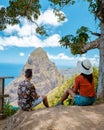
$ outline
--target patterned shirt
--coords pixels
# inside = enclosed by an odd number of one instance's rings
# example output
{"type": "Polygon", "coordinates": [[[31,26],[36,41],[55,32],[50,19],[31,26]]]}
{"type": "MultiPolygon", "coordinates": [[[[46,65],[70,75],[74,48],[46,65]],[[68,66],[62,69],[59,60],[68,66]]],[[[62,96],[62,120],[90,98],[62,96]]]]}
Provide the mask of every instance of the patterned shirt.
{"type": "Polygon", "coordinates": [[[18,105],[22,108],[20,109],[27,110],[28,111],[32,106],[32,101],[36,99],[35,98],[37,95],[36,90],[34,86],[31,82],[25,80],[19,84],[18,91],[17,90],[18,98],[18,105]]]}

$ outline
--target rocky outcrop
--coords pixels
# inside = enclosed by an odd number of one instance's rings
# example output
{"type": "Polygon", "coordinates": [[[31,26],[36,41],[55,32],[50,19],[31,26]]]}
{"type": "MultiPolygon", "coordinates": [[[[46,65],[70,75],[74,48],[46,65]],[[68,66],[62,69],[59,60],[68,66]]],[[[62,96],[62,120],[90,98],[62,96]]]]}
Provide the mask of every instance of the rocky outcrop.
{"type": "Polygon", "coordinates": [[[31,53],[25,65],[24,66],[22,71],[19,77],[18,77],[7,86],[6,93],[8,93],[10,96],[10,102],[15,102],[17,99],[17,91],[18,85],[23,79],[24,81],[24,73],[25,69],[30,68],[31,68],[33,72],[33,76],[31,82],[35,85],[37,92],[41,95],[46,94],[53,89],[58,86],[61,85],[64,80],[64,76],[61,74],[59,72],[57,68],[54,63],[51,62],[48,57],[45,51],[41,48],[37,48],[36,50],[31,53]]]}
{"type": "Polygon", "coordinates": [[[85,106],[60,106],[48,108],[46,108],[34,111],[28,112],[23,111],[19,111],[13,116],[4,121],[0,122],[1,123],[0,130],[104,130],[104,104],[99,104],[101,105],[85,106]]]}

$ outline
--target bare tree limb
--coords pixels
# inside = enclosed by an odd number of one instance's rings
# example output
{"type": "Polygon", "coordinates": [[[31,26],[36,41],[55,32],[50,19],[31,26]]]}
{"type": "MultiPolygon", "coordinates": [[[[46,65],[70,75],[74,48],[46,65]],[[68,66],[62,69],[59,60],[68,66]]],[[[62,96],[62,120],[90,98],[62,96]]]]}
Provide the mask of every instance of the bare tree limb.
{"type": "Polygon", "coordinates": [[[99,33],[91,32],[91,34],[99,37],[102,35],[99,33]]]}
{"type": "Polygon", "coordinates": [[[92,49],[99,48],[100,42],[101,39],[99,38],[97,39],[96,40],[89,43],[85,45],[81,48],[82,53],[88,52],[87,51],[92,49]]]}

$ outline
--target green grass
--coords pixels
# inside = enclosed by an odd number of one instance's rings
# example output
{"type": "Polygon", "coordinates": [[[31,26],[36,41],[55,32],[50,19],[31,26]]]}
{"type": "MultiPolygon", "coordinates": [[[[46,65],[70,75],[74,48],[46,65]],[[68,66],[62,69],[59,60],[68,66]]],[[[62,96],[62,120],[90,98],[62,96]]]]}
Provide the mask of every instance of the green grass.
{"type": "Polygon", "coordinates": [[[7,116],[11,116],[15,114],[19,109],[18,107],[15,107],[9,104],[11,103],[8,102],[4,102],[4,115],[7,116]]]}

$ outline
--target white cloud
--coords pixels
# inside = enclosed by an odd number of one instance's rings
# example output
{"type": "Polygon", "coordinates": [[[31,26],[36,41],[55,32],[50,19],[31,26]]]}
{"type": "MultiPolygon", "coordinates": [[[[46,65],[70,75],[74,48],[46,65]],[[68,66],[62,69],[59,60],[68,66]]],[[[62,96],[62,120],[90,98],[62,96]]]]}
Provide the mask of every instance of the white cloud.
{"type": "MultiPolygon", "coordinates": [[[[32,27],[34,26],[26,20],[24,18],[24,21],[23,26],[17,25],[13,25],[15,26],[8,25],[6,29],[4,30],[4,34],[7,35],[13,36],[14,35],[18,37],[22,37],[26,36],[27,37],[32,35],[36,35],[35,30],[36,27],[32,27]]],[[[6,36],[5,35],[5,37],[6,37],[6,36]]]]}
{"type": "Polygon", "coordinates": [[[10,34],[10,35],[15,32],[19,32],[20,30],[20,26],[18,25],[10,26],[12,25],[7,25],[7,27],[4,31],[5,34],[10,34]]]}
{"type": "Polygon", "coordinates": [[[61,37],[59,36],[61,35],[55,34],[46,39],[44,41],[45,46],[47,46],[56,47],[60,45],[58,41],[59,41],[61,37]]]}
{"type": "Polygon", "coordinates": [[[48,54],[48,55],[50,59],[59,60],[68,60],[66,61],[77,60],[78,62],[79,59],[82,60],[86,58],[86,55],[85,54],[80,57],[79,56],[75,57],[74,56],[72,57],[68,57],[70,56],[63,54],[65,53],[59,53],[58,55],[54,55],[48,54]]]}
{"type": "Polygon", "coordinates": [[[49,37],[46,38],[48,39],[42,40],[40,39],[34,35],[33,36],[25,37],[27,36],[23,37],[18,37],[16,36],[4,37],[5,38],[1,37],[0,40],[0,44],[1,48],[5,47],[6,46],[10,46],[25,47],[37,47],[35,48],[40,47],[54,47],[59,46],[58,40],[59,42],[60,36],[57,34],[55,34],[49,37]]]}
{"type": "Polygon", "coordinates": [[[65,53],[60,53],[56,55],[53,55],[48,53],[48,55],[49,59],[55,62],[56,62],[57,60],[58,64],[67,66],[71,66],[75,67],[77,65],[77,61],[80,60],[81,61],[87,58],[90,60],[93,66],[98,66],[99,64],[99,57],[100,56],[96,55],[93,57],[88,57],[84,54],[81,56],[77,56],[73,57],[75,56],[70,57],[70,56],[63,54],[65,53]]]}
{"type": "Polygon", "coordinates": [[[63,53],[59,53],[58,55],[52,55],[48,54],[49,58],[55,60],[69,60],[73,59],[73,57],[71,58],[63,53]]]}
{"type": "Polygon", "coordinates": [[[26,53],[20,52],[19,55],[23,57],[25,54],[26,53]]]}
{"type": "MultiPolygon", "coordinates": [[[[61,24],[67,21],[67,19],[64,20],[66,21],[58,22],[58,20],[57,16],[54,15],[56,14],[54,14],[52,9],[49,9],[47,10],[43,13],[41,13],[40,17],[39,15],[38,23],[41,24],[48,24],[54,26],[58,26],[63,25],[61,24]]],[[[63,13],[65,15],[62,11],[59,12],[63,13]]]]}
{"type": "Polygon", "coordinates": [[[0,46],[0,50],[4,50],[3,46],[0,46]]]}
{"type": "MultiPolygon", "coordinates": [[[[7,27],[3,32],[4,34],[4,36],[1,36],[0,39],[0,50],[3,50],[6,46],[10,46],[25,47],[55,47],[59,46],[60,35],[56,34],[54,34],[50,36],[43,40],[40,39],[37,35],[35,31],[36,26],[35,26],[31,23],[27,21],[28,20],[22,18],[21,20],[22,26],[18,25],[10,26],[9,24],[7,27]]],[[[53,10],[49,9],[50,10],[47,10],[43,13],[41,15],[38,20],[39,25],[40,24],[45,23],[43,24],[48,24],[54,26],[59,26],[63,23],[61,22],[62,23],[57,22],[57,17],[53,14],[53,10]]]]}

